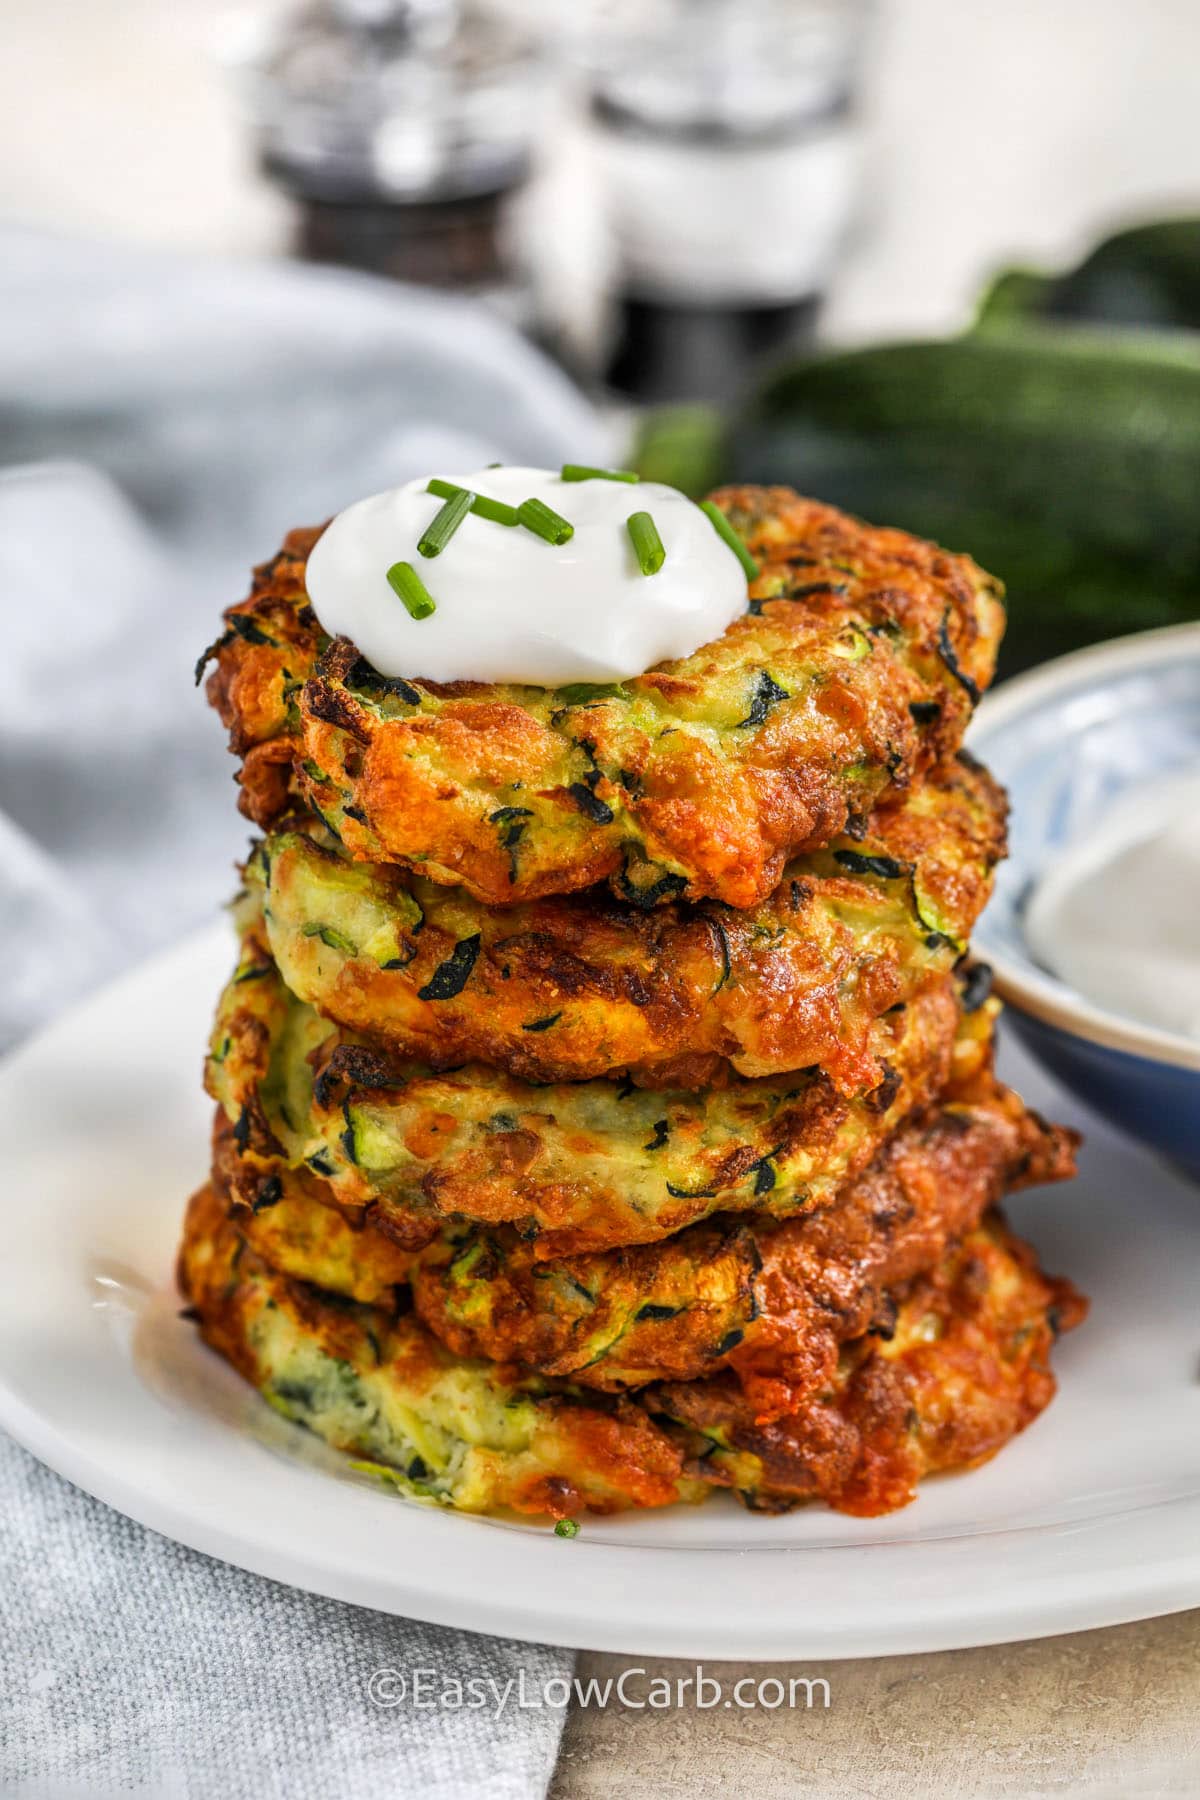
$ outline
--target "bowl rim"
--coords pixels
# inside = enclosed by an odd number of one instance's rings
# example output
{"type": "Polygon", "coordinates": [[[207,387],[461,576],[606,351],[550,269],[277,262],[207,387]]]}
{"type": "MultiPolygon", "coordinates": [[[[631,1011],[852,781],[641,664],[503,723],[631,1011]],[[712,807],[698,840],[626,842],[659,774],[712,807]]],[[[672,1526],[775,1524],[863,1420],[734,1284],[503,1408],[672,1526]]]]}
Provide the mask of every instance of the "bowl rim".
{"type": "MultiPolygon", "coordinates": [[[[1107,677],[1174,663],[1183,655],[1200,654],[1200,622],[1196,620],[1117,638],[1064,655],[1005,682],[997,693],[986,695],[979,705],[967,739],[967,747],[986,759],[990,735],[1069,690],[1107,677]]],[[[1175,1068],[1200,1073],[1200,1045],[1177,1033],[1148,1026],[1096,1005],[1048,972],[1018,964],[989,944],[979,946],[991,966],[997,992],[1014,1007],[1041,1022],[1101,1047],[1175,1068]]]]}

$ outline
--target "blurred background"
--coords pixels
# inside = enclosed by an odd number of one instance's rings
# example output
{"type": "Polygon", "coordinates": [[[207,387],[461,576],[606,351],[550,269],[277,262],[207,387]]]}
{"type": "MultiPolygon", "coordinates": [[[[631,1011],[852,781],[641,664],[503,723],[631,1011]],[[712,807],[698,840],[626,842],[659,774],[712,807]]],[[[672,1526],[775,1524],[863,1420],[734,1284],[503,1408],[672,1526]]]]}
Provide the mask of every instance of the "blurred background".
{"type": "Polygon", "coordinates": [[[1084,642],[1198,615],[1200,551],[1200,8],[1189,0],[1013,0],[999,8],[942,0],[501,0],[312,0],[304,6],[181,0],[7,0],[0,80],[0,578],[7,627],[0,692],[0,925],[51,924],[57,955],[15,975],[0,1013],[0,1044],[133,953],[211,912],[243,847],[217,725],[190,689],[190,664],[285,530],[423,470],[510,461],[621,460],[695,492],[727,479],[777,480],[971,552],[1009,583],[1007,672],[1084,642]]]}
{"type": "MultiPolygon", "coordinates": [[[[1114,224],[1200,208],[1200,14],[1189,0],[1010,0],[1003,6],[966,6],[951,0],[719,1],[508,0],[491,8],[536,61],[531,76],[514,67],[509,108],[502,80],[490,118],[481,104],[475,128],[493,157],[480,159],[502,189],[530,155],[554,200],[532,205],[525,250],[581,310],[595,300],[573,258],[593,255],[604,199],[587,164],[586,98],[606,91],[604,68],[621,54],[642,74],[645,138],[667,138],[688,110],[750,140],[794,120],[797,136],[833,136],[851,113],[855,176],[834,194],[833,244],[792,245],[798,274],[810,258],[824,301],[822,328],[837,340],[956,330],[968,321],[986,275],[1013,258],[1058,266],[1078,258],[1114,224]],[[703,70],[707,52],[727,87],[703,70]],[[695,55],[692,91],[680,73],[695,55]]],[[[7,218],[118,241],[214,254],[281,255],[295,249],[302,226],[286,190],[301,189],[307,152],[312,195],[434,191],[456,160],[425,169],[438,133],[432,80],[413,120],[410,89],[423,90],[420,67],[406,75],[406,21],[416,43],[437,41],[456,8],[420,0],[411,5],[362,0],[304,8],[204,0],[7,0],[0,80],[0,206],[7,218]]],[[[708,230],[707,199],[696,194],[679,225],[708,230]]],[[[808,231],[829,223],[810,196],[808,231]]],[[[748,293],[763,278],[744,270],[748,293]]]]}

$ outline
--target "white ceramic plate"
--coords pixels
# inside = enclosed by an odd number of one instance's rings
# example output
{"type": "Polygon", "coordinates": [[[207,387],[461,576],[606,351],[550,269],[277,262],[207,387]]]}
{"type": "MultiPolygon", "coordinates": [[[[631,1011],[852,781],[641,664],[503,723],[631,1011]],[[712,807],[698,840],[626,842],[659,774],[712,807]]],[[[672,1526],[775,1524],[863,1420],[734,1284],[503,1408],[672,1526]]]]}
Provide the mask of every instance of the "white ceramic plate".
{"type": "MultiPolygon", "coordinates": [[[[1010,1210],[1046,1255],[1093,1295],[1093,1318],[1057,1351],[1062,1393],[1047,1414],[985,1469],[928,1483],[913,1506],[884,1520],[860,1521],[813,1508],[779,1519],[748,1514],[723,1498],[701,1508],[586,1522],[574,1541],[541,1529],[454,1515],[409,1503],[355,1475],[306,1433],[276,1417],[179,1319],[171,1269],[181,1207],[205,1171],[209,1111],[199,1081],[211,1009],[234,952],[222,928],[145,966],[59,1023],[0,1068],[0,1127],[9,1221],[0,1276],[0,1423],[52,1467],[135,1519],[218,1558],[326,1595],[436,1622],[564,1644],[637,1653],[737,1658],[832,1657],[954,1648],[1115,1623],[1200,1604],[1200,1202],[1200,1192],[1086,1120],[1092,1138],[1077,1184],[1024,1197],[1010,1210]]],[[[1009,1067],[1032,1100],[1062,1118],[1074,1109],[1014,1055],[1009,1067]]]]}

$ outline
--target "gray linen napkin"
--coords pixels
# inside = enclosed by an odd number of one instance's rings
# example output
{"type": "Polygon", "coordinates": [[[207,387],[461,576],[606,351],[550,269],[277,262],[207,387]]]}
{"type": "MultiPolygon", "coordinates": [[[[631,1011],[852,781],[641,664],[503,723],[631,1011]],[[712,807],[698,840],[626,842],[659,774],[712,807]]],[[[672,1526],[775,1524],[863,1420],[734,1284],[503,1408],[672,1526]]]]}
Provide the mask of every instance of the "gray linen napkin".
{"type": "Polygon", "coordinates": [[[373,1704],[395,1694],[394,1671],[433,1670],[437,1679],[478,1677],[504,1687],[522,1667],[528,1696],[540,1695],[544,1681],[570,1672],[568,1653],[417,1624],[324,1600],[232,1569],[135,1525],[56,1477],[7,1440],[0,1440],[0,1505],[4,1520],[0,1565],[5,1615],[0,1645],[0,1791],[18,1800],[141,1794],[156,1800],[270,1800],[350,1800],[383,1793],[447,1800],[476,1795],[516,1800],[543,1794],[553,1768],[563,1713],[494,1706],[476,1711],[373,1704]]]}
{"type": "MultiPolygon", "coordinates": [[[[273,553],[285,529],[430,467],[601,459],[607,447],[595,416],[555,370],[498,322],[467,306],[333,272],[166,257],[0,231],[0,606],[0,938],[11,947],[0,997],[0,1050],[130,962],[210,916],[228,893],[245,839],[218,724],[191,688],[190,665],[214,632],[220,607],[243,592],[248,565],[273,553]]],[[[11,1795],[347,1796],[381,1792],[519,1797],[544,1793],[557,1748],[562,1713],[552,1707],[457,1710],[373,1704],[367,1682],[378,1668],[507,1682],[524,1668],[530,1692],[571,1671],[569,1654],[396,1620],[285,1589],[179,1547],[87,1498],[0,1436],[0,1790],[11,1795]]]]}

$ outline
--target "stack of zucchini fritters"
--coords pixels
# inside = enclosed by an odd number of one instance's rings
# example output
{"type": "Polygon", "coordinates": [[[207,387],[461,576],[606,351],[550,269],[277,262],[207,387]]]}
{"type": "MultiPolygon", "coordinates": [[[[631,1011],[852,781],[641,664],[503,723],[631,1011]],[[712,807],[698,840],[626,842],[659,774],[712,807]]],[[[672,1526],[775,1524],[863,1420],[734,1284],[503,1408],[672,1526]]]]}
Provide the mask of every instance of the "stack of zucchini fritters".
{"type": "Polygon", "coordinates": [[[242,806],[260,829],[236,907],[242,952],[220,1003],[206,1074],[217,1107],[211,1181],[190,1203],[180,1277],[206,1338],[284,1411],[404,1490],[465,1508],[551,1515],[662,1505],[729,1487],[751,1508],[778,1512],[815,1497],[860,1515],[904,1505],[921,1475],[986,1459],[1052,1397],[1048,1350],[1085,1304],[1067,1283],[1047,1278],[993,1208],[1007,1190],[1072,1174],[1073,1138],[1028,1111],[992,1074],[993,1001],[965,949],[1004,845],[1004,795],[959,746],[975,700],[990,680],[1003,617],[996,585],[968,560],[775,489],[732,489],[714,497],[758,563],[745,614],[715,644],[630,682],[551,689],[386,678],[320,625],[305,595],[305,560],[318,532],[295,532],[226,619],[208,686],[241,761],[242,806]]]}

